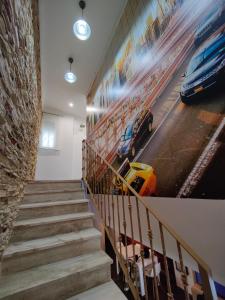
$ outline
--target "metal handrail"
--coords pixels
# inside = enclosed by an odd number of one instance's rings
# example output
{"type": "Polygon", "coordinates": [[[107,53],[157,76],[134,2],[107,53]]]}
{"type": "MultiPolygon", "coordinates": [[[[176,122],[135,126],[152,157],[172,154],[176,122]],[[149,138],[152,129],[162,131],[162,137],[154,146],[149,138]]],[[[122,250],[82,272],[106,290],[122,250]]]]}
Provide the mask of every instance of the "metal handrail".
{"type": "MultiPolygon", "coordinates": [[[[133,187],[129,185],[126,181],[105,158],[98,154],[97,150],[88,142],[84,140],[83,143],[85,149],[85,145],[92,151],[96,160],[97,156],[103,164],[113,173],[116,178],[120,180],[122,184],[124,184],[136,199],[136,203],[137,209],[140,202],[146,210],[147,220],[148,220],[149,238],[151,245],[152,238],[151,227],[149,217],[149,212],[157,220],[159,224],[160,234],[161,239],[167,278],[168,293],[167,294],[169,299],[173,299],[170,283],[168,266],[166,259],[166,252],[164,239],[163,228],[176,240],[177,246],[182,273],[186,299],[190,299],[189,298],[187,287],[187,279],[185,275],[183,260],[181,249],[182,248],[193,258],[198,265],[199,270],[202,277],[205,299],[210,300],[217,299],[213,282],[211,278],[212,274],[210,267],[208,265],[177,233],[154,209],[145,203],[142,197],[135,191],[133,187]]],[[[84,178],[89,190],[92,194],[92,191],[87,179],[84,178]]],[[[141,239],[142,233],[140,229],[139,234],[141,239]]],[[[140,216],[138,215],[139,219],[138,221],[140,224],[140,216]]],[[[92,166],[92,162],[87,162],[92,166]]],[[[141,228],[139,223],[139,229],[141,228]]],[[[158,299],[158,295],[156,298],[158,299]]],[[[130,202],[130,195],[129,200],[130,202]]],[[[121,196],[124,197],[124,195],[121,196]]]]}

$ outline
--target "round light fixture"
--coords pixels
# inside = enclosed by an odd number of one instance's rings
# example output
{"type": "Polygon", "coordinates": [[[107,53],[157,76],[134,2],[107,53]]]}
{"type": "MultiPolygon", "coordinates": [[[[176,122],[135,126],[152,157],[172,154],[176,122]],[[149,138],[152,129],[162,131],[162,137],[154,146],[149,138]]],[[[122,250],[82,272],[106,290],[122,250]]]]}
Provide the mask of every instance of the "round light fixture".
{"type": "Polygon", "coordinates": [[[70,108],[74,107],[74,103],[72,102],[71,101],[68,105],[70,106],[68,107],[72,107],[70,108]]]}
{"type": "Polygon", "coordinates": [[[82,11],[82,18],[76,21],[73,26],[73,31],[76,37],[81,40],[88,40],[91,35],[91,29],[89,25],[83,18],[83,10],[85,9],[86,5],[85,1],[79,1],[79,5],[82,11]]]}
{"type": "Polygon", "coordinates": [[[91,34],[91,29],[89,25],[84,19],[79,19],[81,20],[76,21],[73,26],[73,31],[76,37],[81,40],[85,40],[89,39],[89,38],[91,34]]]}
{"type": "Polygon", "coordinates": [[[67,72],[64,77],[65,80],[70,83],[74,83],[76,80],[77,79],[75,74],[71,72],[67,72]]]}
{"type": "Polygon", "coordinates": [[[73,62],[73,58],[70,57],[68,60],[70,64],[70,71],[66,73],[65,73],[64,77],[65,81],[69,82],[67,83],[72,83],[76,82],[77,78],[75,74],[71,71],[71,66],[73,62]]]}

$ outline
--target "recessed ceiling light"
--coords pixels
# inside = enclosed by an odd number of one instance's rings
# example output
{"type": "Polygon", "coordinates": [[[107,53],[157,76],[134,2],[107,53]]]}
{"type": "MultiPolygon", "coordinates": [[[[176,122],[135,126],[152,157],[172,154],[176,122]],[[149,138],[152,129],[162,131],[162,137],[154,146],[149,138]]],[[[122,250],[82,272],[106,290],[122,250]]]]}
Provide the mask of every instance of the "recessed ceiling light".
{"type": "Polygon", "coordinates": [[[68,107],[72,107],[70,108],[74,107],[74,103],[70,102],[68,105],[70,106],[68,107]]]}
{"type": "Polygon", "coordinates": [[[86,6],[86,5],[85,1],[81,1],[80,0],[79,5],[82,10],[82,18],[76,21],[73,26],[73,31],[76,37],[81,40],[88,40],[91,35],[91,29],[89,25],[83,18],[83,11],[86,6]]]}
{"type": "Polygon", "coordinates": [[[64,77],[65,81],[69,82],[67,83],[72,83],[76,82],[77,78],[75,74],[71,71],[71,66],[73,62],[73,58],[70,57],[68,60],[70,64],[70,71],[66,73],[65,73],[64,77]]]}

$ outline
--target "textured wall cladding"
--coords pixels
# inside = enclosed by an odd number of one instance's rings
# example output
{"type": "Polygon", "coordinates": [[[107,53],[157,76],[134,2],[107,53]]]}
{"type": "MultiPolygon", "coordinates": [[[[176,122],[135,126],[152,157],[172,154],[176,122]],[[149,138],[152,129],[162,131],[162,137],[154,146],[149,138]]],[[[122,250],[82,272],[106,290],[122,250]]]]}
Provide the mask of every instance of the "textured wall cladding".
{"type": "Polygon", "coordinates": [[[30,0],[0,0],[0,253],[2,252],[9,239],[12,229],[13,223],[17,214],[17,208],[23,194],[23,188],[26,181],[33,178],[36,164],[36,154],[39,132],[41,114],[40,87],[38,80],[40,77],[39,54],[39,36],[37,20],[38,13],[37,2],[30,0]]]}

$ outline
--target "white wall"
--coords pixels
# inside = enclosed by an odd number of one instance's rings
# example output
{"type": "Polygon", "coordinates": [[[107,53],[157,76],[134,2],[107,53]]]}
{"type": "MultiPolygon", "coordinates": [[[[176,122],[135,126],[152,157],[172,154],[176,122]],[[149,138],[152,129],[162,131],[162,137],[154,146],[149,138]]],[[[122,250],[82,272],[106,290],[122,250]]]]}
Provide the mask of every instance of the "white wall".
{"type": "Polygon", "coordinates": [[[72,117],[68,116],[57,116],[58,121],[57,144],[57,149],[53,150],[39,149],[38,154],[35,180],[62,180],[81,179],[82,175],[82,141],[86,136],[86,128],[82,129],[80,127],[80,123],[85,124],[85,123],[72,117]]]}

